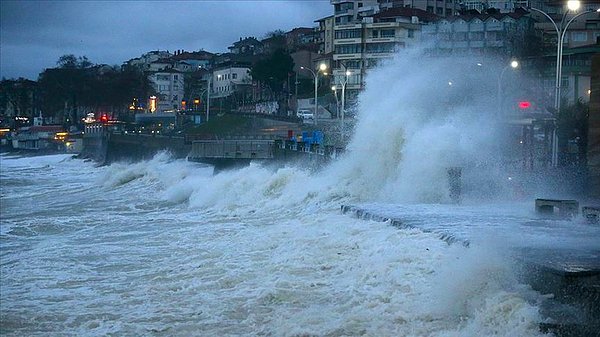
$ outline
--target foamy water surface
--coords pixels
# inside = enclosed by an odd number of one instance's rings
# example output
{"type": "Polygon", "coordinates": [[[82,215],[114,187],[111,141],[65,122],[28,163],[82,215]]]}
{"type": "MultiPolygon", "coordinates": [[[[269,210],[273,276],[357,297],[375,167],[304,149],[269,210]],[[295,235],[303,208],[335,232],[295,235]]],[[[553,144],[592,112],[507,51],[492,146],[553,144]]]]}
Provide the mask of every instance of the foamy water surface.
{"type": "MultiPolygon", "coordinates": [[[[545,319],[538,313],[542,297],[521,282],[511,257],[485,245],[449,245],[434,234],[412,229],[398,229],[386,223],[359,220],[340,214],[340,204],[359,202],[398,202],[441,203],[448,201],[446,167],[460,164],[467,168],[489,164],[494,142],[489,132],[461,133],[468,125],[482,127],[482,119],[461,104],[444,116],[431,114],[430,93],[441,90],[433,79],[443,79],[443,71],[461,73],[457,67],[431,63],[429,72],[409,67],[415,60],[406,55],[389,68],[373,71],[360,102],[360,118],[347,156],[320,171],[311,172],[292,167],[273,169],[257,165],[213,175],[212,169],[159,154],[149,161],[100,167],[65,155],[23,158],[1,156],[0,297],[0,332],[6,336],[242,336],[539,336],[538,324],[545,319]],[[382,99],[378,83],[395,93],[382,99]]],[[[467,169],[464,176],[476,185],[484,179],[495,180],[496,173],[477,174],[467,169]]],[[[452,215],[452,207],[439,209],[452,215]]]]}

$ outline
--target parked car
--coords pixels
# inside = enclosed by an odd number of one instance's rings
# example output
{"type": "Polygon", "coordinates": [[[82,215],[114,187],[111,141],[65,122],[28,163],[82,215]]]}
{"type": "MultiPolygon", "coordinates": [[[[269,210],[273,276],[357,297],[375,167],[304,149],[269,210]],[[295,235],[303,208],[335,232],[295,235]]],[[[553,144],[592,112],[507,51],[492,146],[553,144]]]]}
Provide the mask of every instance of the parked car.
{"type": "Polygon", "coordinates": [[[314,120],[314,111],[312,111],[308,109],[299,109],[297,113],[297,117],[300,118],[304,120],[314,120]]]}

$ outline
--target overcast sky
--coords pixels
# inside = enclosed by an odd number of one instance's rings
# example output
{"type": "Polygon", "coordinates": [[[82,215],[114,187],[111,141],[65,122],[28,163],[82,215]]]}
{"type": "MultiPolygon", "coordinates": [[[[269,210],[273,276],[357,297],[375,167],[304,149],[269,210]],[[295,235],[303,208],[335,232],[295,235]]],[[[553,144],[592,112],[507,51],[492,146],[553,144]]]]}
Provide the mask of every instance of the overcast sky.
{"type": "Polygon", "coordinates": [[[180,49],[191,51],[202,49],[212,52],[227,52],[227,47],[241,37],[252,36],[261,39],[270,31],[281,29],[286,31],[296,27],[314,27],[314,20],[333,14],[333,8],[328,0],[248,0],[144,1],[71,1],[67,0],[51,1],[32,0],[28,1],[12,1],[0,0],[0,77],[11,78],[23,77],[35,80],[45,68],[54,67],[59,57],[66,54],[88,57],[91,62],[118,65],[151,50],[167,50],[172,51],[180,49]]]}

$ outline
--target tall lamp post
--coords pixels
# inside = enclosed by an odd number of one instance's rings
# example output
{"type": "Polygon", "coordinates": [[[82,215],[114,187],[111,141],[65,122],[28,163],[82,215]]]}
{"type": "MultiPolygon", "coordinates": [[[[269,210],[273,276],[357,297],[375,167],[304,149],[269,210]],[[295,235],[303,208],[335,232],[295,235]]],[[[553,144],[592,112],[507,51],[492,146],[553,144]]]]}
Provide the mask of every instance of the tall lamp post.
{"type": "MultiPolygon", "coordinates": [[[[558,116],[560,112],[562,68],[562,57],[564,38],[569,25],[577,18],[588,13],[600,12],[600,9],[593,11],[584,11],[574,16],[564,24],[564,22],[569,11],[577,11],[580,7],[580,0],[569,0],[567,3],[567,10],[564,14],[559,25],[554,21],[550,15],[540,9],[529,7],[529,9],[537,12],[548,18],[553,25],[557,34],[556,68],[555,85],[555,96],[554,107],[556,112],[556,116],[558,116]]],[[[555,129],[553,133],[552,156],[551,160],[553,168],[558,165],[558,143],[555,129]]]]}
{"type": "Polygon", "coordinates": [[[520,63],[516,60],[512,60],[508,65],[504,67],[499,76],[498,81],[497,101],[499,112],[499,117],[502,113],[502,108],[503,104],[502,95],[502,79],[505,72],[508,68],[517,69],[520,63]]]}
{"type": "Polygon", "coordinates": [[[314,124],[317,125],[318,115],[318,104],[317,100],[318,96],[317,92],[318,88],[318,77],[320,70],[325,75],[327,75],[326,70],[327,70],[327,66],[325,63],[321,63],[318,68],[317,71],[313,71],[312,69],[304,67],[300,67],[300,69],[310,71],[314,78],[314,101],[315,99],[314,105],[315,113],[314,120],[314,124]]]}
{"type": "Polygon", "coordinates": [[[341,139],[343,143],[345,136],[345,125],[344,121],[345,117],[345,91],[349,76],[353,73],[350,72],[352,71],[346,70],[343,78],[344,79],[339,81],[342,90],[341,95],[341,117],[340,121],[341,125],[341,139]]]}
{"type": "Polygon", "coordinates": [[[336,99],[336,113],[339,118],[340,111],[339,110],[339,102],[337,94],[337,88],[335,85],[331,87],[332,92],[333,91],[335,99],[336,99]]]}
{"type": "Polygon", "coordinates": [[[207,86],[207,90],[206,88],[207,95],[206,114],[206,121],[210,120],[209,119],[210,103],[211,79],[212,75],[212,74],[208,77],[207,86]]]}

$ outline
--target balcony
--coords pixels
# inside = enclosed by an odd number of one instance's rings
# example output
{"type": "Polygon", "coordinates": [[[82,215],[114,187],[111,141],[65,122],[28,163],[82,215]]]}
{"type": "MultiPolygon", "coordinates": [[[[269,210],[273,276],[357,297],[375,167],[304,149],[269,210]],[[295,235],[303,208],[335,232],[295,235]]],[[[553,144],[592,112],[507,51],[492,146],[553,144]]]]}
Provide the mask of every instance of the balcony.
{"type": "Polygon", "coordinates": [[[378,38],[368,38],[364,41],[367,43],[388,43],[392,42],[391,43],[399,41],[399,39],[395,37],[382,37],[378,38]]]}
{"type": "Polygon", "coordinates": [[[358,29],[362,28],[360,24],[350,23],[346,23],[348,24],[338,24],[334,26],[334,30],[351,29],[358,29]]]}
{"type": "Polygon", "coordinates": [[[353,54],[334,54],[333,56],[333,60],[341,60],[356,59],[360,59],[362,58],[361,53],[355,53],[353,54]]]}
{"type": "Polygon", "coordinates": [[[487,47],[502,47],[504,46],[504,42],[500,40],[496,41],[489,41],[489,40],[485,43],[487,47]]]}
{"type": "Polygon", "coordinates": [[[394,22],[384,22],[380,23],[372,23],[366,24],[366,28],[383,28],[394,27],[398,27],[399,25],[398,23],[394,22]]]}
{"type": "Polygon", "coordinates": [[[335,39],[334,41],[334,45],[351,44],[360,44],[362,39],[359,37],[360,38],[342,39],[335,39]]]}
{"type": "Polygon", "coordinates": [[[351,72],[353,74],[359,74],[361,71],[361,69],[357,68],[350,68],[350,67],[345,69],[339,68],[334,69],[332,73],[333,73],[334,76],[338,76],[341,77],[345,76],[345,74],[347,70],[351,72]]]}
{"type": "Polygon", "coordinates": [[[393,57],[395,53],[393,52],[381,52],[377,53],[366,53],[364,54],[365,58],[370,59],[380,59],[389,58],[393,57]]]}

